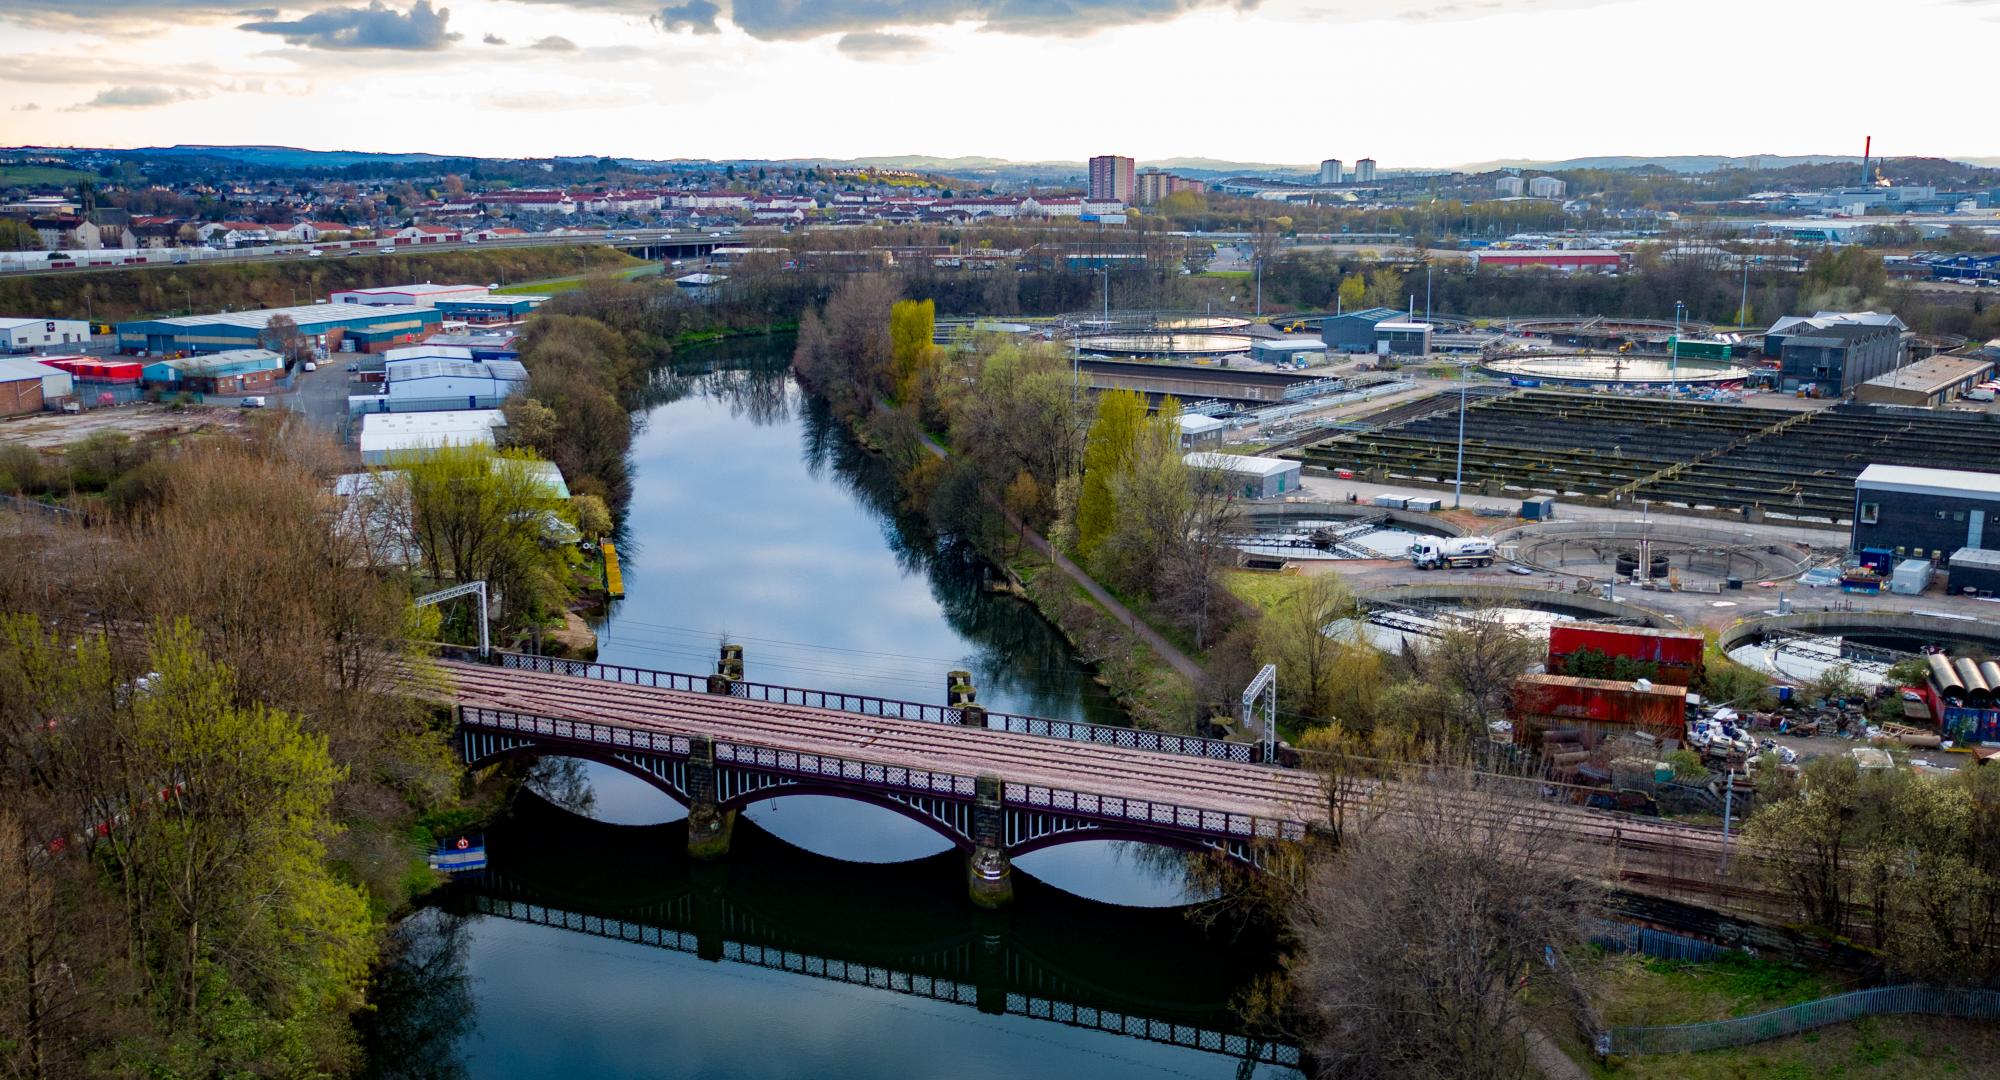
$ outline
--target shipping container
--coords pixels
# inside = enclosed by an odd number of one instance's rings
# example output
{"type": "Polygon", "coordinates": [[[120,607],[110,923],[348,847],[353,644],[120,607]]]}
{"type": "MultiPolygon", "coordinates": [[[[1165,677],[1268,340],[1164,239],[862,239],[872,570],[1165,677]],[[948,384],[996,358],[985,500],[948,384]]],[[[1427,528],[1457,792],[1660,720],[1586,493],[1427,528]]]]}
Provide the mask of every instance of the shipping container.
{"type": "Polygon", "coordinates": [[[1441,506],[1441,499],[1434,497],[1410,497],[1405,500],[1405,509],[1416,512],[1437,512],[1441,506]]]}
{"type": "Polygon", "coordinates": [[[1703,672],[1705,641],[1700,635],[1687,632],[1640,627],[1628,627],[1578,622],[1564,622],[1551,625],[1547,666],[1551,673],[1563,674],[1565,658],[1584,651],[1596,651],[1611,657],[1655,664],[1658,669],[1655,681],[1685,687],[1698,680],[1703,672]]]}
{"type": "Polygon", "coordinates": [[[1517,742],[1534,742],[1544,730],[1579,729],[1606,736],[1637,729],[1664,738],[1680,738],[1685,732],[1687,691],[1681,686],[1577,678],[1559,675],[1527,675],[1514,680],[1511,715],[1517,742]]]}
{"type": "Polygon", "coordinates": [[[1980,709],[1962,706],[1946,705],[1943,710],[1942,727],[1945,736],[1959,743],[1986,742],[2000,741],[2000,709],[1980,709]]]}
{"type": "Polygon", "coordinates": [[[1385,494],[1373,496],[1372,505],[1380,508],[1401,509],[1405,507],[1406,501],[1404,497],[1385,494]]]}
{"type": "Polygon", "coordinates": [[[1554,500],[1546,496],[1525,500],[1521,503],[1519,516],[1527,520],[1547,521],[1554,517],[1554,500]]]}

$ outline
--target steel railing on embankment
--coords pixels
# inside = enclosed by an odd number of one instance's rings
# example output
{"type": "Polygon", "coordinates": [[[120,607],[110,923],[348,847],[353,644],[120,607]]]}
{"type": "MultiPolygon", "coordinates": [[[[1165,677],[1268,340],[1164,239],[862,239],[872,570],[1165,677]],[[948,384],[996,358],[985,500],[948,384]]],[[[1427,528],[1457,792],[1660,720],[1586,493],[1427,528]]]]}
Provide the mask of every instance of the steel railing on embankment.
{"type": "Polygon", "coordinates": [[[1608,1033],[1607,1053],[1622,1055],[1685,1053],[1737,1046],[1775,1039],[1834,1024],[1887,1015],[1922,1015],[1982,1020],[2000,1019],[2000,990],[1903,985],[1857,991],[1749,1016],[1705,1023],[1665,1026],[1612,1028],[1608,1033]]]}

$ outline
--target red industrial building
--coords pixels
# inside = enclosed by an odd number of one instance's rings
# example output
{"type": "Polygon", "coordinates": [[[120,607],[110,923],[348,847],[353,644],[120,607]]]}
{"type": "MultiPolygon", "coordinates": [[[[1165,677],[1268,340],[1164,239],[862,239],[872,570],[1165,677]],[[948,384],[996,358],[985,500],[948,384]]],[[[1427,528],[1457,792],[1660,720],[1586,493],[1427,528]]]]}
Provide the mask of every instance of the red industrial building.
{"type": "Polygon", "coordinates": [[[1551,625],[1546,666],[1551,674],[1565,674],[1569,658],[1583,652],[1595,652],[1613,660],[1622,659],[1653,666],[1652,681],[1683,687],[1693,685],[1703,675],[1705,640],[1698,634],[1680,631],[1574,622],[1551,625]]]}
{"type": "Polygon", "coordinates": [[[1490,250],[1473,253],[1471,259],[1475,270],[1486,269],[1542,268],[1565,271],[1613,271],[1623,269],[1630,261],[1626,253],[1610,250],[1490,250]]]}

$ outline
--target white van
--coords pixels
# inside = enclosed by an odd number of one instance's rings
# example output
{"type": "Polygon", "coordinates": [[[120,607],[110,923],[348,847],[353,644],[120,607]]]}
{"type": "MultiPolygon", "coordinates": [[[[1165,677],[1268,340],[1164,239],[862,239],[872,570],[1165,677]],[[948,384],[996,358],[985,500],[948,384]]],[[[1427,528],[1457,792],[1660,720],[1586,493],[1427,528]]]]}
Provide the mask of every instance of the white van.
{"type": "Polygon", "coordinates": [[[1994,390],[1987,387],[1981,386],[1967,390],[1963,396],[1964,400],[1974,402],[1992,402],[1997,398],[1994,390]]]}
{"type": "Polygon", "coordinates": [[[266,398],[262,396],[245,396],[239,402],[239,408],[262,408],[266,406],[266,398]]]}

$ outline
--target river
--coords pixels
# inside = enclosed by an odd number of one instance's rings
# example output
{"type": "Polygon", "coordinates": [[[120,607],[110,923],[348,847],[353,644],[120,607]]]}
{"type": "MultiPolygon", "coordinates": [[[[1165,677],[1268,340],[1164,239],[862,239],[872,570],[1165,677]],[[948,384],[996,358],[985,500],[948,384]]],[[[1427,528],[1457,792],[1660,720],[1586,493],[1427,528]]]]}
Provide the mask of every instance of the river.
{"type": "MultiPolygon", "coordinates": [[[[722,861],[701,865],[686,859],[684,811],[665,795],[616,770],[574,764],[489,830],[490,872],[455,885],[399,929],[405,958],[384,972],[367,1038],[378,1075],[449,1075],[495,1080],[548,1076],[777,1077],[1238,1076],[1244,1059],[1295,1061],[1289,1048],[1246,1038],[1234,1003],[1277,966],[1269,933],[1203,927],[1183,912],[1189,898],[1177,858],[1141,845],[1090,842],[1056,846],[1015,860],[1016,902],[997,914],[979,911],[965,899],[962,857],[927,827],[872,805],[801,795],[751,806],[722,861]]],[[[931,702],[943,700],[947,670],[971,670],[981,703],[997,710],[1118,724],[1120,713],[1054,629],[1024,602],[987,590],[985,565],[970,552],[938,544],[902,517],[887,471],[788,378],[789,338],[749,340],[685,351],[658,370],[633,450],[634,488],[621,549],[627,595],[599,621],[600,657],[620,664],[695,672],[711,670],[721,640],[743,644],[747,679],[931,702]]],[[[1297,1075],[1268,1063],[1256,1075],[1297,1075]]]]}

